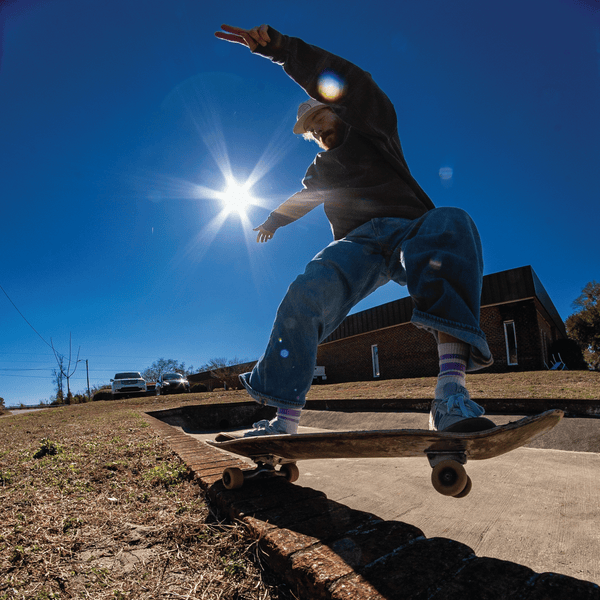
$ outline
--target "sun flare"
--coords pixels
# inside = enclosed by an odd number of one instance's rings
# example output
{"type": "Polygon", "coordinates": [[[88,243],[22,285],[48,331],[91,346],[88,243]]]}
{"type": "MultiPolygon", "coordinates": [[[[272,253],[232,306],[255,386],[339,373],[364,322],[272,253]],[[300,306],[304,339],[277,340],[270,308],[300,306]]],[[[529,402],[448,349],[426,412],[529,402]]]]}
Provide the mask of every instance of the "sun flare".
{"type": "Polygon", "coordinates": [[[226,212],[229,213],[245,214],[247,208],[256,203],[249,190],[251,186],[248,183],[240,184],[233,179],[228,181],[225,190],[220,193],[220,198],[226,212]]]}

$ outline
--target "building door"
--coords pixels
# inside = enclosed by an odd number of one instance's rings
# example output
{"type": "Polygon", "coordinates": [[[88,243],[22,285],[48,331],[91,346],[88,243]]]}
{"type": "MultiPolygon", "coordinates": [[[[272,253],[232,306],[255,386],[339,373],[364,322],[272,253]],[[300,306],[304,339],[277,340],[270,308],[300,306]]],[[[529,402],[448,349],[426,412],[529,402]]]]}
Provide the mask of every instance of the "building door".
{"type": "Polygon", "coordinates": [[[505,337],[507,356],[507,365],[518,365],[517,350],[517,343],[515,325],[514,321],[505,321],[504,326],[505,337]]]}
{"type": "Polygon", "coordinates": [[[373,377],[376,378],[380,377],[379,361],[378,354],[378,347],[376,344],[371,346],[372,359],[373,373],[373,377]]]}

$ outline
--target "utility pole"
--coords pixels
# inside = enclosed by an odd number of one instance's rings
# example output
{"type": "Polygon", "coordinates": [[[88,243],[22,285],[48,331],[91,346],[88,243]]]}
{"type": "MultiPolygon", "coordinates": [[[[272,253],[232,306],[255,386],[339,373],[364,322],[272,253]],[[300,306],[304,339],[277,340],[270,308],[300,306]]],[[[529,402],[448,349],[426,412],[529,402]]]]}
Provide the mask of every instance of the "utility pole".
{"type": "Polygon", "coordinates": [[[91,397],[89,379],[89,370],[88,359],[86,359],[86,371],[87,379],[88,397],[88,401],[91,401],[91,397]]]}

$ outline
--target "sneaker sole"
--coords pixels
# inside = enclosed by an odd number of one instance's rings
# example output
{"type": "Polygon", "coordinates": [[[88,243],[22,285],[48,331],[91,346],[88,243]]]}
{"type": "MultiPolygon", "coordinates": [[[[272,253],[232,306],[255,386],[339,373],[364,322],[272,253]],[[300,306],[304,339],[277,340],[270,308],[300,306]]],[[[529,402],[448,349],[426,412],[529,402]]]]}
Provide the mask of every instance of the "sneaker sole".
{"type": "Polygon", "coordinates": [[[489,419],[484,417],[479,417],[475,418],[470,418],[462,420],[451,425],[442,431],[444,432],[461,433],[474,433],[495,428],[496,424],[489,419]]]}

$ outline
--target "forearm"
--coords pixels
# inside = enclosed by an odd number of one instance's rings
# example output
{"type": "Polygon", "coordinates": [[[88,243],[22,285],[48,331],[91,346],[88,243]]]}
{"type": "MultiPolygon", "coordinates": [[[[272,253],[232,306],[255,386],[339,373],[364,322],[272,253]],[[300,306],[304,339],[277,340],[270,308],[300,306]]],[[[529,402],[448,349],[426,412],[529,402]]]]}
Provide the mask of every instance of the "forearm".
{"type": "Polygon", "coordinates": [[[288,199],[271,212],[268,218],[262,225],[263,229],[273,232],[280,227],[285,226],[299,219],[305,215],[323,202],[322,198],[306,190],[302,190],[288,199]]]}

